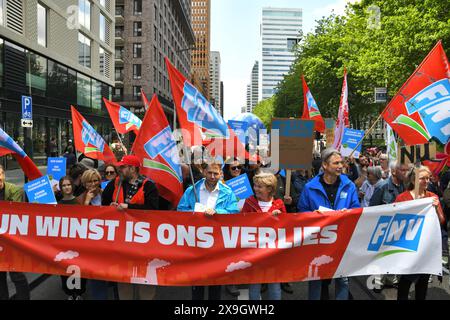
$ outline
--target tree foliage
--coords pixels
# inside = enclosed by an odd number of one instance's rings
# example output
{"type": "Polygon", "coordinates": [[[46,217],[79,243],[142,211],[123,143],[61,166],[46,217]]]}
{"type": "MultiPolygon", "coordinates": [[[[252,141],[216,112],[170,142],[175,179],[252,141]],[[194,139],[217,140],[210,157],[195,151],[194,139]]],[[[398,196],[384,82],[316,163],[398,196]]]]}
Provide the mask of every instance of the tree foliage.
{"type": "Polygon", "coordinates": [[[271,123],[274,110],[274,97],[272,97],[272,98],[264,100],[258,103],[254,108],[252,113],[259,117],[266,127],[266,128],[270,128],[271,127],[271,123]]]}
{"type": "Polygon", "coordinates": [[[278,92],[274,98],[274,117],[301,117],[303,105],[303,95],[301,85],[301,75],[303,74],[324,118],[336,118],[343,81],[344,67],[348,72],[350,120],[355,127],[360,127],[360,122],[377,117],[386,105],[374,104],[374,87],[387,87],[389,96],[393,97],[403,84],[438,41],[442,39],[444,48],[450,48],[450,1],[431,0],[362,0],[359,3],[348,5],[344,16],[331,15],[318,21],[315,31],[305,36],[297,48],[297,57],[291,68],[290,72],[279,85],[278,92]]]}

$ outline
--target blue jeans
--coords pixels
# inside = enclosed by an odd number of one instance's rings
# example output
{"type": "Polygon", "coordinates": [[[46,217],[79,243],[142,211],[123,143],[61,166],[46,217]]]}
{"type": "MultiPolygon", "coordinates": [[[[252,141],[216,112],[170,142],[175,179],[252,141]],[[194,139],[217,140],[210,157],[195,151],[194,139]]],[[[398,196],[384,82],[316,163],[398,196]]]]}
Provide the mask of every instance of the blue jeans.
{"type": "Polygon", "coordinates": [[[89,288],[90,286],[90,291],[92,299],[95,300],[108,300],[109,281],[97,280],[89,280],[88,283],[89,288]]]}
{"type": "MultiPolygon", "coordinates": [[[[269,283],[268,286],[268,300],[281,300],[281,288],[280,283],[269,283]]],[[[250,284],[249,287],[249,300],[261,300],[261,284],[250,284]]]]}
{"type": "MultiPolygon", "coordinates": [[[[335,300],[349,300],[349,279],[346,277],[343,278],[338,278],[334,279],[336,288],[335,293],[335,300]]],[[[318,280],[309,281],[309,285],[308,290],[309,300],[320,300],[321,296],[321,289],[322,281],[318,280]]]]}

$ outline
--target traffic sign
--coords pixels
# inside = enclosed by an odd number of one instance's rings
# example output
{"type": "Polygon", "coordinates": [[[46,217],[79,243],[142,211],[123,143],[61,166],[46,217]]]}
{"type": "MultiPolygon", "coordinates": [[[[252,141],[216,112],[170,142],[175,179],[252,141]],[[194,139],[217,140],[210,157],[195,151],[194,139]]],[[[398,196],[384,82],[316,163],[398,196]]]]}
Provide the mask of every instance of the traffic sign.
{"type": "Polygon", "coordinates": [[[27,120],[32,120],[32,97],[28,96],[22,96],[22,119],[27,120]]]}
{"type": "Polygon", "coordinates": [[[32,128],[33,126],[33,120],[23,119],[21,119],[21,126],[25,128],[32,128]]]}

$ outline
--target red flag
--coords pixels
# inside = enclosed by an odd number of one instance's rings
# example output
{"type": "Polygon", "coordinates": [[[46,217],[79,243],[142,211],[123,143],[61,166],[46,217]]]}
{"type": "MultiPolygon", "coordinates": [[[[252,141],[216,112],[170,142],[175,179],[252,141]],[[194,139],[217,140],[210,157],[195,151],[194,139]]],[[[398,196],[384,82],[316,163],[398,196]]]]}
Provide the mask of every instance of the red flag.
{"type": "Polygon", "coordinates": [[[349,128],[349,117],[348,94],[347,75],[347,71],[345,68],[344,73],[344,78],[342,90],[338,115],[338,118],[336,122],[335,139],[332,147],[339,151],[342,143],[342,139],[344,132],[344,128],[349,128]]]}
{"type": "Polygon", "coordinates": [[[249,158],[249,154],[232,129],[227,124],[217,111],[189,81],[172,65],[167,57],[165,59],[168,71],[173,97],[178,119],[183,133],[183,142],[187,147],[207,145],[208,150],[212,156],[234,157],[249,158]]]}
{"type": "Polygon", "coordinates": [[[142,122],[137,116],[124,107],[116,103],[110,101],[103,97],[103,99],[110,115],[110,117],[117,132],[121,134],[125,134],[132,131],[137,135],[141,126],[142,122]]]}
{"type": "Polygon", "coordinates": [[[115,163],[116,159],[113,153],[102,137],[96,131],[84,118],[73,106],[71,106],[74,141],[76,150],[84,154],[89,158],[101,160],[107,163],[115,163]]]}
{"type": "MultiPolygon", "coordinates": [[[[178,150],[170,127],[163,110],[155,94],[149,106],[149,112],[146,112],[141,129],[138,134],[132,148],[132,153],[142,159],[142,163],[141,172],[153,180],[156,184],[159,192],[161,196],[176,206],[183,195],[182,176],[180,161],[178,154],[178,150]]],[[[142,91],[142,98],[149,103],[143,92],[142,91]]]]}
{"type": "Polygon", "coordinates": [[[324,134],[325,128],[325,123],[322,117],[316,102],[312,95],[311,91],[309,89],[305,80],[304,76],[302,74],[303,90],[304,103],[303,114],[301,119],[310,120],[315,120],[315,126],[314,130],[324,134]]]}
{"type": "Polygon", "coordinates": [[[439,41],[429,54],[402,87],[383,112],[383,116],[385,120],[399,135],[404,141],[406,145],[414,145],[427,143],[433,136],[443,144],[448,143],[450,136],[450,71],[448,59],[444,51],[441,41],[439,41]]]}
{"type": "Polygon", "coordinates": [[[39,178],[43,176],[42,174],[35,164],[30,158],[16,142],[5,132],[0,128],[0,156],[4,156],[10,154],[16,159],[23,171],[26,176],[29,180],[34,180],[39,178]]]}

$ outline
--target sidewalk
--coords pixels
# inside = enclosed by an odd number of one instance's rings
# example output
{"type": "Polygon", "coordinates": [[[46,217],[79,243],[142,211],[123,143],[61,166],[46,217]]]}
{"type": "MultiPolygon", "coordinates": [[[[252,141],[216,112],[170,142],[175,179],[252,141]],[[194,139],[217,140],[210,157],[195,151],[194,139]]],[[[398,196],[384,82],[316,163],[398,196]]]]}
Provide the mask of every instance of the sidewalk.
{"type": "MultiPolygon", "coordinates": [[[[6,181],[15,184],[19,186],[23,186],[24,184],[24,174],[22,170],[20,169],[16,169],[12,170],[6,170],[5,174],[6,176],[6,181]]],[[[47,166],[38,166],[38,168],[45,176],[47,172],[47,166]]]]}

